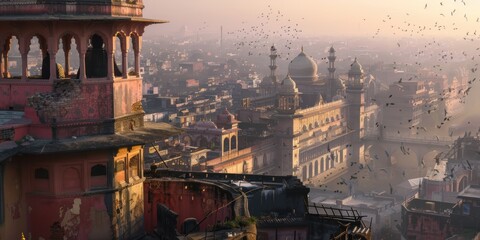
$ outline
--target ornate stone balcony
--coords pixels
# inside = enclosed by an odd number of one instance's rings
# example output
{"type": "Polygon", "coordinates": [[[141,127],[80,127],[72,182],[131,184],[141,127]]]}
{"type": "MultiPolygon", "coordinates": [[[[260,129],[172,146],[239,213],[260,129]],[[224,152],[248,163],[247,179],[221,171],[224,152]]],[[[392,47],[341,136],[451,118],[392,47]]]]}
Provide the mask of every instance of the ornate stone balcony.
{"type": "Polygon", "coordinates": [[[104,16],[142,17],[142,11],[144,7],[143,0],[0,0],[0,16],[20,16],[51,15],[49,16],[68,15],[70,16],[75,15],[104,16]]]}

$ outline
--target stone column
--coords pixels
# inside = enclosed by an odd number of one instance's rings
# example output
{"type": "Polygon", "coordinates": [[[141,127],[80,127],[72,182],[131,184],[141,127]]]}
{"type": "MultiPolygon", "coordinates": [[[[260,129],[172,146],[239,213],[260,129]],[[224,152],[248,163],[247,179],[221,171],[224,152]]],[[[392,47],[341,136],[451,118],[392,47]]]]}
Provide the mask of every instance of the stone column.
{"type": "Polygon", "coordinates": [[[58,78],[56,70],[56,63],[55,59],[56,55],[56,51],[49,51],[50,63],[50,81],[56,80],[58,78]]]}
{"type": "Polygon", "coordinates": [[[11,38],[10,38],[6,40],[3,51],[3,55],[4,59],[3,64],[4,69],[3,73],[3,77],[8,78],[9,76],[8,65],[9,67],[8,58],[8,53],[10,49],[11,43],[11,38]]]}
{"type": "Polygon", "coordinates": [[[3,51],[1,51],[0,54],[0,81],[3,80],[3,76],[4,68],[3,61],[4,57],[3,55],[3,51]]]}
{"type": "Polygon", "coordinates": [[[65,60],[65,67],[64,65],[65,71],[65,76],[68,77],[69,77],[70,61],[71,40],[71,37],[67,35],[62,38],[63,48],[65,60]]]}
{"type": "Polygon", "coordinates": [[[133,42],[134,53],[135,65],[135,72],[137,77],[141,76],[140,75],[140,60],[141,42],[141,37],[139,36],[135,37],[137,38],[132,38],[133,42]]]}
{"type": "Polygon", "coordinates": [[[115,47],[113,43],[115,42],[114,39],[114,37],[110,37],[109,41],[107,42],[105,42],[107,57],[107,79],[111,80],[113,81],[115,77],[114,70],[114,57],[115,47]]]}
{"type": "Polygon", "coordinates": [[[85,60],[87,48],[87,40],[84,36],[80,36],[80,41],[76,43],[77,45],[77,50],[79,54],[79,66],[78,73],[80,81],[84,81],[87,79],[86,74],[86,60],[85,60]]]}
{"type": "Polygon", "coordinates": [[[21,57],[22,66],[21,71],[21,77],[22,81],[26,81],[28,73],[28,53],[30,49],[30,39],[27,39],[21,38],[19,39],[18,40],[19,46],[19,50],[21,57]]]}
{"type": "Polygon", "coordinates": [[[50,39],[48,47],[48,51],[50,59],[50,81],[52,81],[58,79],[57,73],[56,68],[57,70],[56,61],[56,54],[58,50],[58,47],[57,42],[54,36],[53,35],[50,39]]]}
{"type": "Polygon", "coordinates": [[[29,49],[22,49],[20,50],[22,63],[21,77],[22,81],[23,81],[27,80],[28,76],[28,67],[27,69],[28,61],[28,55],[29,49]]]}
{"type": "Polygon", "coordinates": [[[122,72],[123,78],[128,78],[128,58],[129,44],[128,37],[125,37],[122,42],[122,72]]]}
{"type": "Polygon", "coordinates": [[[4,73],[3,73],[5,78],[6,78],[10,77],[8,76],[9,74],[8,67],[9,63],[8,62],[8,51],[5,51],[4,54],[4,73]]]}

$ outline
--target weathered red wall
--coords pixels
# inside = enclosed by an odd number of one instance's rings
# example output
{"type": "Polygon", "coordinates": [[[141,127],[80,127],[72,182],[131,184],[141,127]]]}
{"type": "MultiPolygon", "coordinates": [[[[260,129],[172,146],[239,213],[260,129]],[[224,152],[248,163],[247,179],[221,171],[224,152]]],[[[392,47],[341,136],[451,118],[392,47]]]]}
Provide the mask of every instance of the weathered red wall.
{"type": "MultiPolygon", "coordinates": [[[[229,192],[214,185],[200,182],[188,181],[171,181],[148,180],[144,182],[145,200],[145,230],[151,233],[156,228],[157,222],[157,204],[163,204],[178,214],[177,223],[177,231],[183,233],[183,223],[186,218],[196,218],[199,223],[209,212],[227,204],[233,199],[229,192]]],[[[231,204],[226,207],[219,210],[210,215],[204,222],[200,224],[200,232],[212,226],[218,221],[222,222],[227,219],[234,219],[233,204],[231,204]]]]}
{"type": "MultiPolygon", "coordinates": [[[[16,109],[22,109],[26,106],[27,102],[27,98],[31,96],[36,93],[48,92],[52,92],[52,84],[45,80],[40,80],[36,82],[32,80],[28,82],[22,82],[19,78],[14,80],[8,80],[8,82],[0,82],[0,109],[9,109],[9,107],[13,107],[16,109]]],[[[1,81],[7,81],[6,79],[1,81]]]]}
{"type": "Polygon", "coordinates": [[[49,239],[52,235],[51,228],[56,221],[63,227],[65,239],[88,239],[92,236],[112,236],[107,232],[110,228],[110,220],[105,203],[104,195],[92,195],[94,196],[80,197],[48,198],[41,196],[28,196],[27,201],[27,205],[30,210],[28,214],[28,225],[32,235],[32,239],[40,239],[38,238],[49,239]]]}
{"type": "Polygon", "coordinates": [[[21,233],[27,231],[27,218],[26,216],[27,210],[25,202],[25,196],[23,193],[23,187],[21,177],[22,166],[19,162],[11,161],[5,161],[3,167],[3,184],[2,188],[4,200],[3,204],[4,217],[3,222],[0,226],[0,239],[4,240],[15,239],[20,239],[21,233]]]}
{"type": "Polygon", "coordinates": [[[115,117],[120,117],[132,113],[132,106],[133,104],[142,100],[142,82],[140,78],[132,78],[127,80],[116,80],[114,83],[114,95],[117,96],[114,101],[114,113],[115,117]]]}
{"type": "Polygon", "coordinates": [[[407,219],[406,237],[411,238],[416,237],[416,239],[430,240],[445,239],[451,236],[452,229],[448,221],[448,217],[438,217],[435,215],[430,216],[416,213],[410,213],[407,219]]]}

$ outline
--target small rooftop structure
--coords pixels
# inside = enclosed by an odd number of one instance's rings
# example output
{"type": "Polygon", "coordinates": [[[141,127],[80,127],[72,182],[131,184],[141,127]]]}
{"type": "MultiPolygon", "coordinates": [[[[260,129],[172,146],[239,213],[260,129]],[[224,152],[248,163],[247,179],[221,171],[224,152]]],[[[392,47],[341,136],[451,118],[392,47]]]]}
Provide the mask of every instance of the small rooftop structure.
{"type": "Polygon", "coordinates": [[[405,210],[412,212],[422,213],[427,214],[431,214],[445,216],[449,216],[452,212],[453,208],[455,204],[454,203],[440,202],[415,198],[408,201],[404,202],[403,206],[405,210]]]}

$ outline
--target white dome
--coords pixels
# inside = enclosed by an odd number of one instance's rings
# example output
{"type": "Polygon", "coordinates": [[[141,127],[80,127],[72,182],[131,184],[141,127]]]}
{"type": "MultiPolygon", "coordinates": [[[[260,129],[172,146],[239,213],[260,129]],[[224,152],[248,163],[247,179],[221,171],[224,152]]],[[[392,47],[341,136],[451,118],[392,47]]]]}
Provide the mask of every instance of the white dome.
{"type": "Polygon", "coordinates": [[[280,93],[297,93],[298,91],[297,87],[296,89],[296,84],[294,80],[289,76],[291,75],[287,75],[282,81],[280,85],[280,93]]]}
{"type": "Polygon", "coordinates": [[[303,48],[302,47],[302,52],[296,57],[291,61],[288,67],[288,71],[291,77],[292,78],[297,81],[315,81],[317,77],[317,65],[314,60],[303,52],[303,48]]]}
{"type": "Polygon", "coordinates": [[[351,68],[349,72],[351,74],[360,75],[364,73],[363,69],[361,65],[357,60],[357,59],[356,57],[354,61],[351,65],[351,68]]]}

